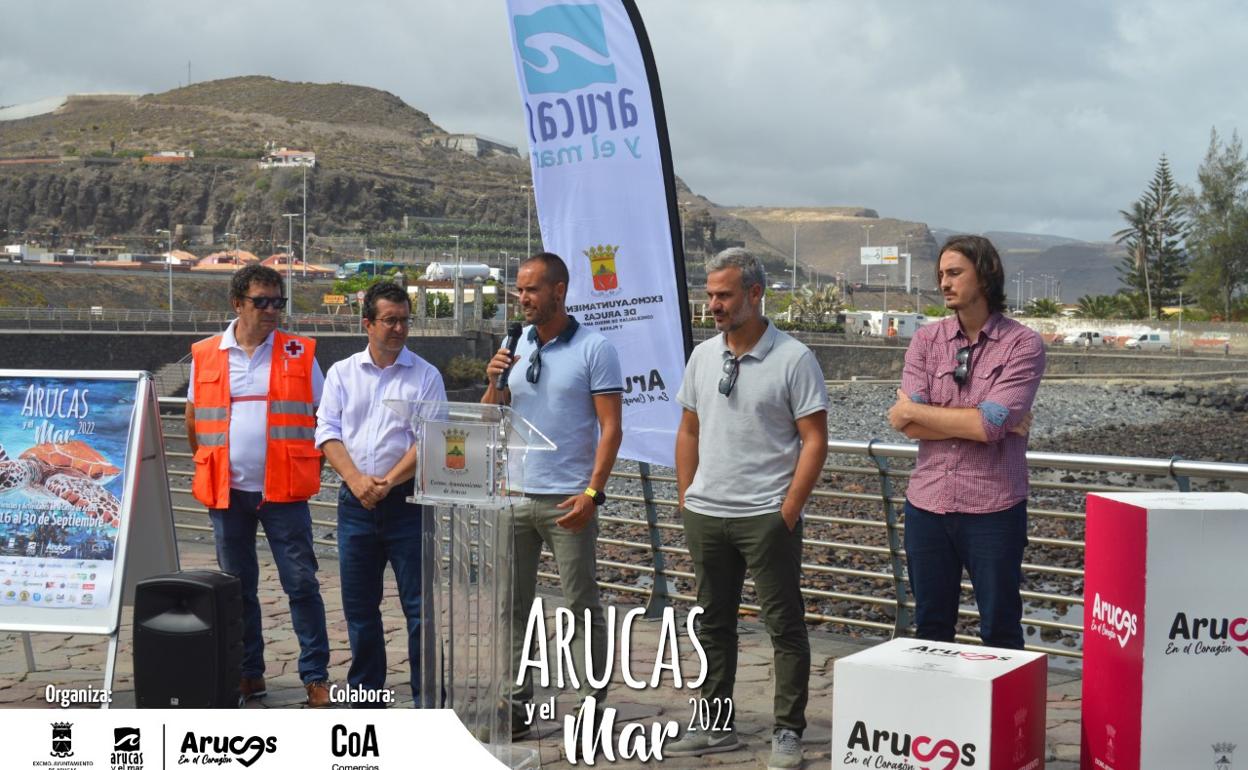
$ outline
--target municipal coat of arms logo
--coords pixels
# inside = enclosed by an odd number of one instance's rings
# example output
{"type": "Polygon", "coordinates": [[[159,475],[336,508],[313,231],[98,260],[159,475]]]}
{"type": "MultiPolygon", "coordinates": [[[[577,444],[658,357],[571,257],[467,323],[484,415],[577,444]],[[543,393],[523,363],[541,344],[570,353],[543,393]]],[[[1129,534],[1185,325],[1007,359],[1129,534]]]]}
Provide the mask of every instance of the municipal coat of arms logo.
{"type": "Polygon", "coordinates": [[[620,291],[616,265],[616,259],[619,249],[619,245],[611,245],[602,244],[589,247],[583,252],[590,262],[593,293],[599,295],[609,295],[620,291]]]}
{"type": "Polygon", "coordinates": [[[1213,752],[1215,756],[1215,762],[1213,767],[1217,770],[1231,770],[1232,766],[1232,755],[1237,745],[1223,742],[1225,743],[1216,743],[1212,745],[1213,752]]]}
{"type": "Polygon", "coordinates": [[[73,756],[72,743],[72,723],[51,723],[52,731],[50,756],[61,758],[65,758],[73,756]]]}
{"type": "Polygon", "coordinates": [[[461,430],[451,429],[443,432],[445,444],[445,452],[444,465],[447,470],[466,470],[467,433],[461,430]]]}

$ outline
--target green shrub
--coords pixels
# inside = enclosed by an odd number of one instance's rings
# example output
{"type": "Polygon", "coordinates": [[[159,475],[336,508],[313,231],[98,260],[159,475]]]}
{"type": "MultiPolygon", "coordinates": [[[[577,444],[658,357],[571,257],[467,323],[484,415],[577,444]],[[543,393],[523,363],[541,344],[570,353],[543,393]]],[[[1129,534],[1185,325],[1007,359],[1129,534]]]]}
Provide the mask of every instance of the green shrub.
{"type": "Polygon", "coordinates": [[[486,379],[486,363],[478,359],[462,356],[456,356],[449,361],[443,373],[446,389],[460,389],[483,383],[486,379]]]}

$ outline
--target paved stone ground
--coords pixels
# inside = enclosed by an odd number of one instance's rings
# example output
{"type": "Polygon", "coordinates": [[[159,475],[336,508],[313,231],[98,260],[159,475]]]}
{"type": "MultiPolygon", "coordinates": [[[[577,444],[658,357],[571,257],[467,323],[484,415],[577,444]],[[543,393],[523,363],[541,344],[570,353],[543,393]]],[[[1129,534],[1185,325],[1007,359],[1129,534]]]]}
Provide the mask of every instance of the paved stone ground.
{"type": "MultiPolygon", "coordinates": [[[[47,684],[82,688],[101,685],[107,643],[102,637],[85,635],[31,634],[37,671],[27,672],[20,634],[0,632],[0,707],[56,708],[44,699],[47,684]]],[[[741,622],[741,649],[734,706],[736,726],[745,746],[738,750],[699,758],[667,759],[661,766],[675,770],[702,768],[737,770],[764,768],[770,745],[772,695],[770,642],[760,625],[741,622]]],[[[289,612],[270,558],[262,548],[260,596],[264,611],[268,696],[245,706],[252,709],[302,707],[305,696],[296,671],[298,648],[289,622],[289,612]]],[[[814,630],[811,637],[813,654],[808,728],[804,736],[806,768],[828,767],[830,761],[833,661],[863,648],[868,643],[814,630]]],[[[1081,682],[1077,673],[1050,671],[1047,720],[1047,767],[1051,770],[1075,770],[1078,766],[1081,682]]],[[[670,686],[670,674],[657,689],[630,690],[617,672],[606,704],[618,709],[617,722],[639,721],[646,725],[670,719],[686,725],[691,715],[690,691],[670,686]]],[[[328,615],[331,647],[330,676],[335,682],[344,682],[350,655],[342,613],[336,559],[324,558],[320,578],[328,615]]],[[[401,706],[410,706],[402,616],[393,587],[388,588],[383,605],[391,686],[395,688],[401,706]]],[[[563,756],[562,720],[536,720],[533,734],[518,745],[539,751],[544,769],[572,768],[572,764],[563,756]]],[[[134,706],[131,608],[125,608],[114,686],[114,709],[134,706]]],[[[630,655],[634,677],[647,680],[653,668],[661,624],[641,620],[634,624],[630,655]]],[[[182,568],[216,568],[211,543],[180,541],[182,568]]],[[[535,699],[540,704],[555,696],[559,716],[576,707],[576,694],[539,690],[535,699]]],[[[682,672],[697,671],[690,644],[681,645],[682,672]]],[[[607,764],[599,764],[620,769],[646,766],[633,760],[607,764]]]]}

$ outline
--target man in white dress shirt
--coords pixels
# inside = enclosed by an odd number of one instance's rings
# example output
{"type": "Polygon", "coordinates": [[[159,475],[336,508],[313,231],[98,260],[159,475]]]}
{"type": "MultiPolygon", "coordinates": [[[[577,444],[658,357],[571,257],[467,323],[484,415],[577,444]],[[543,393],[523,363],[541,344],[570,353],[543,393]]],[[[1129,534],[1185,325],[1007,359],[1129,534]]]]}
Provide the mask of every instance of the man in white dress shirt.
{"type": "Polygon", "coordinates": [[[388,561],[396,577],[400,602],[406,619],[411,686],[416,705],[436,706],[431,693],[420,693],[420,671],[422,507],[405,501],[411,495],[418,447],[410,423],[383,404],[385,400],[445,401],[444,383],[437,369],[405,347],[411,321],[411,303],[406,291],[388,280],[371,286],[364,298],[362,323],[368,338],[367,349],[331,366],[317,416],[316,444],[343,480],[338,499],[338,539],[342,600],[352,655],[348,678],[354,706],[384,706],[388,699],[382,693],[387,669],[384,632],[380,610],[385,567],[388,561]]]}

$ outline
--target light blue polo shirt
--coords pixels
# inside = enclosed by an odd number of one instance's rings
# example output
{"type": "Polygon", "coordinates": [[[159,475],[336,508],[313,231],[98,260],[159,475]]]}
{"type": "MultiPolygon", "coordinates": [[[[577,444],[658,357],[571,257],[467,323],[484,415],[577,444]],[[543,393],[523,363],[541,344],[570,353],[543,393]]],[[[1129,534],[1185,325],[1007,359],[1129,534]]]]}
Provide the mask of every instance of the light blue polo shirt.
{"type": "Polygon", "coordinates": [[[525,493],[571,495],[583,492],[590,480],[599,436],[598,418],[593,401],[593,395],[623,392],[621,367],[616,349],[600,332],[582,326],[572,317],[560,335],[541,346],[541,368],[536,383],[530,383],[526,376],[539,345],[535,326],[527,327],[516,348],[518,359],[508,375],[508,387],[511,393],[511,407],[557,445],[554,451],[529,452],[524,465],[524,478],[520,485],[525,493]]]}

